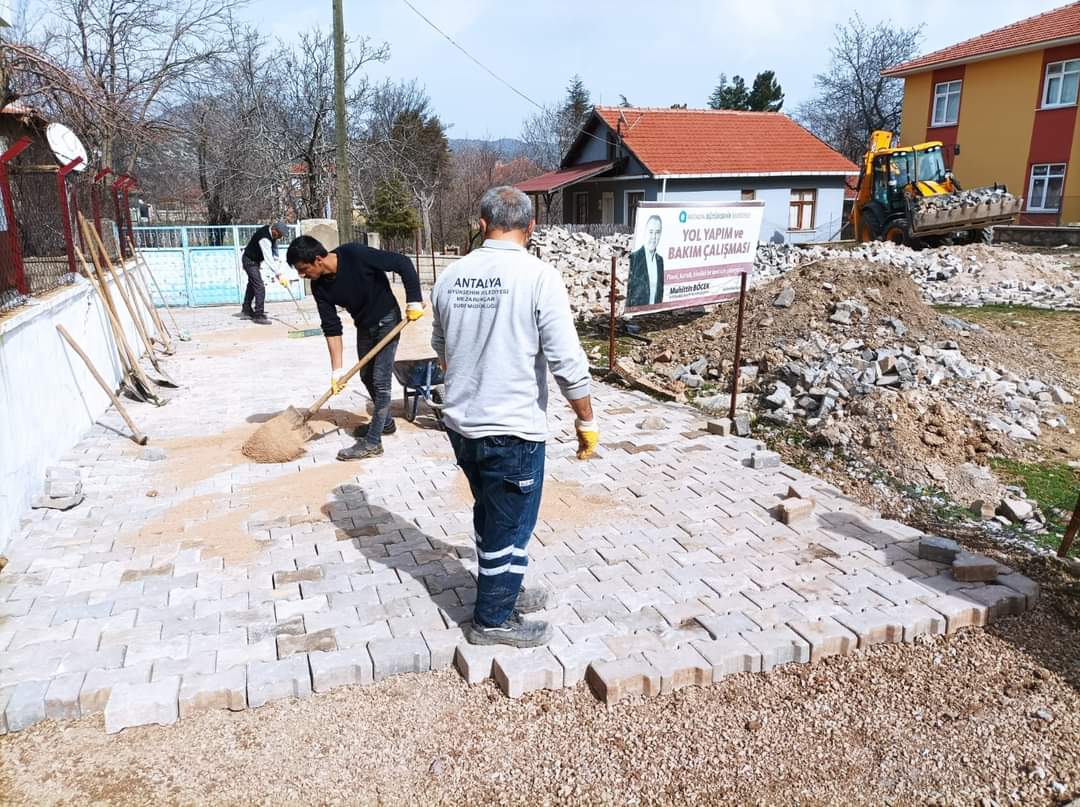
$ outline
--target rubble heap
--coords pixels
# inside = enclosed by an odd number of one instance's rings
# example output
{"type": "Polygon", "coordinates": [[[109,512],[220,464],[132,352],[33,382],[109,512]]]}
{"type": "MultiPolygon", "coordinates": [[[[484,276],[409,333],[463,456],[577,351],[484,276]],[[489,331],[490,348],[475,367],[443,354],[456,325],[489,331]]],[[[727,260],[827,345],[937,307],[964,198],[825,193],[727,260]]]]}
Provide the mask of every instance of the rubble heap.
{"type": "Polygon", "coordinates": [[[947,210],[966,209],[984,205],[999,203],[1015,203],[1017,198],[1003,188],[993,187],[984,187],[925,197],[916,197],[916,204],[919,209],[926,210],[947,210]]]}

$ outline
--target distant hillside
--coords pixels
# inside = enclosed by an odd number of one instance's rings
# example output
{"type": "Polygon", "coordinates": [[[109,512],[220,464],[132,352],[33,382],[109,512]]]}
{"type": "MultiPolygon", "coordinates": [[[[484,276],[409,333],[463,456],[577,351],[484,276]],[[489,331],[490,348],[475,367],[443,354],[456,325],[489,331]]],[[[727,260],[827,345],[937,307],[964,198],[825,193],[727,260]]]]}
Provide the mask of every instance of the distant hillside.
{"type": "Polygon", "coordinates": [[[527,147],[524,142],[514,138],[503,138],[485,141],[480,139],[458,138],[451,138],[447,141],[452,152],[486,145],[496,149],[504,160],[510,161],[526,153],[527,147]]]}

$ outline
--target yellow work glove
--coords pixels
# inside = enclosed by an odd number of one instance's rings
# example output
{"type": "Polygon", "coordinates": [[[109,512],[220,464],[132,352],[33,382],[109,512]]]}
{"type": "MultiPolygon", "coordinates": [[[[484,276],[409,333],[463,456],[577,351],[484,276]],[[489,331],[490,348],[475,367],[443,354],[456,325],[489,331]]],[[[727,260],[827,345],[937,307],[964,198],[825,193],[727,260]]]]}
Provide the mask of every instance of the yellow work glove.
{"type": "Polygon", "coordinates": [[[332,396],[340,393],[345,388],[345,384],[343,380],[344,371],[341,368],[332,370],[332,375],[330,387],[332,396]]]}
{"type": "Polygon", "coordinates": [[[279,275],[277,278],[278,283],[288,290],[289,287],[289,280],[283,275],[279,275]]]}
{"type": "Polygon", "coordinates": [[[408,321],[411,322],[415,321],[421,318],[424,314],[423,308],[421,303],[407,303],[406,310],[406,316],[408,321]]]}
{"type": "Polygon", "coordinates": [[[591,458],[594,455],[599,443],[599,431],[595,420],[585,421],[576,418],[575,425],[578,441],[578,445],[577,458],[583,460],[591,458]]]}

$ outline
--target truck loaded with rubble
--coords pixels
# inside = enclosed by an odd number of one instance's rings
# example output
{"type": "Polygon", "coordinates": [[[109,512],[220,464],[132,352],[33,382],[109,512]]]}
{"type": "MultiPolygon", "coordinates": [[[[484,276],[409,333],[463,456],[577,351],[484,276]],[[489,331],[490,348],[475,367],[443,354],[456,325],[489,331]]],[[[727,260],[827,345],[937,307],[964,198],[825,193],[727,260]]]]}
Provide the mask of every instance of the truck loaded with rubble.
{"type": "MultiPolygon", "coordinates": [[[[851,489],[887,509],[902,488],[942,491],[982,520],[1021,525],[1032,532],[1042,529],[1042,513],[990,470],[991,457],[1037,458],[1047,434],[1073,435],[1073,395],[1079,381],[1055,355],[1034,351],[1026,341],[935,310],[931,305],[974,306],[1005,304],[1057,310],[1080,310],[1080,281],[1063,257],[977,244],[917,251],[887,243],[874,242],[849,248],[760,244],[747,305],[738,407],[766,431],[812,450],[821,464],[815,472],[840,465],[851,489]]],[[[623,340],[619,362],[654,388],[688,399],[708,414],[727,414],[736,305],[652,315],[636,320],[646,341],[623,340]]],[[[534,246],[563,273],[575,312],[586,327],[606,324],[611,258],[616,257],[619,297],[625,292],[630,235],[615,235],[601,239],[552,227],[534,235],[534,246]]]]}

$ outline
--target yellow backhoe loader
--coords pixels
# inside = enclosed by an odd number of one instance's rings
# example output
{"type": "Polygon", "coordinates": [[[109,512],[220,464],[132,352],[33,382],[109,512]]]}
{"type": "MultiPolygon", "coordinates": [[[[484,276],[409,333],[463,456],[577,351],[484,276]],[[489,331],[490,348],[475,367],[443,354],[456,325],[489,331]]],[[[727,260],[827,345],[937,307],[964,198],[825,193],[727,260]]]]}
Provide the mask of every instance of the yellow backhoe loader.
{"type": "Polygon", "coordinates": [[[858,242],[877,240],[917,247],[963,242],[991,242],[993,226],[1013,223],[1021,209],[1023,200],[1008,193],[1006,186],[999,185],[963,190],[954,176],[945,168],[942,142],[929,142],[907,147],[895,147],[893,132],[875,131],[871,137],[869,150],[864,156],[856,197],[851,214],[854,236],[858,242]]]}

